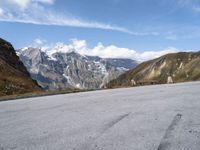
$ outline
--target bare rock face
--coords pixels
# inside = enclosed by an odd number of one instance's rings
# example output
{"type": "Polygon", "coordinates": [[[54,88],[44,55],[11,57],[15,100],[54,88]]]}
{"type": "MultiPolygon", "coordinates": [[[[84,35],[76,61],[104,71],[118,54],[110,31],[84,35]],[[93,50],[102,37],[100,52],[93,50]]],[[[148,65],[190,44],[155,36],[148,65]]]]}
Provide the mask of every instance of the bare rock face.
{"type": "Polygon", "coordinates": [[[37,83],[33,80],[32,80],[30,75],[26,69],[26,68],[20,60],[18,56],[17,56],[13,47],[10,43],[2,39],[0,39],[0,96],[2,96],[14,94],[23,94],[27,92],[41,91],[39,90],[41,90],[37,83]]]}
{"type": "Polygon", "coordinates": [[[129,71],[124,74],[120,75],[117,79],[113,80],[107,84],[107,87],[113,88],[114,87],[143,85],[156,84],[172,83],[177,82],[193,81],[200,80],[200,52],[181,52],[179,53],[168,54],[156,59],[145,62],[142,63],[135,68],[129,71]]]}
{"type": "Polygon", "coordinates": [[[48,90],[61,89],[71,88],[88,89],[96,89],[104,87],[109,81],[116,78],[121,74],[130,69],[136,66],[136,61],[129,59],[103,59],[99,57],[88,56],[82,55],[78,53],[74,50],[67,52],[55,52],[50,55],[46,52],[42,51],[41,49],[35,48],[24,48],[17,51],[20,58],[25,65],[29,71],[33,79],[37,80],[37,81],[43,88],[48,90]]]}

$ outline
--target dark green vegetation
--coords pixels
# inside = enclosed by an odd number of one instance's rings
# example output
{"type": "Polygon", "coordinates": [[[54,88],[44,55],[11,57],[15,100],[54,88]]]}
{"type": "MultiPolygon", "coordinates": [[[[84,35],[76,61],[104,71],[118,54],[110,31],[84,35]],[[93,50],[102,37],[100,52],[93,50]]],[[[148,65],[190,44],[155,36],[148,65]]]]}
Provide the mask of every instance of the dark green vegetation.
{"type": "Polygon", "coordinates": [[[39,92],[42,90],[41,89],[35,81],[31,79],[30,75],[21,61],[20,61],[18,56],[17,56],[13,47],[10,43],[0,38],[0,96],[2,96],[28,93],[35,92],[39,92]]]}
{"type": "Polygon", "coordinates": [[[195,81],[200,80],[200,52],[180,52],[178,53],[174,53],[165,55],[156,59],[145,62],[142,63],[135,68],[123,74],[116,79],[111,81],[107,85],[108,88],[120,87],[135,86],[141,85],[160,84],[169,83],[174,82],[174,83],[178,82],[195,81]]]}

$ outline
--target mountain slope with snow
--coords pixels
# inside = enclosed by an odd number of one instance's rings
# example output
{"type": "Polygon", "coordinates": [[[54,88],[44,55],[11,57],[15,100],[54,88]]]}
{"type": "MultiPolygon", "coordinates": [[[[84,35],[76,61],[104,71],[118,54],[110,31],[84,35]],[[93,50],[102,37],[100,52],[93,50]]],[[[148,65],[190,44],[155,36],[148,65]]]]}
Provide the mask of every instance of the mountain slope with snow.
{"type": "Polygon", "coordinates": [[[74,49],[67,49],[67,50],[63,47],[57,47],[51,51],[45,51],[38,48],[34,48],[28,47],[30,48],[24,48],[17,51],[17,53],[22,61],[25,65],[31,74],[32,78],[36,80],[44,89],[52,90],[57,89],[73,88],[86,89],[97,89],[103,87],[111,80],[117,78],[121,74],[130,69],[135,67],[138,63],[136,61],[129,59],[110,59],[102,58],[95,56],[89,56],[83,55],[79,53],[74,49]]]}

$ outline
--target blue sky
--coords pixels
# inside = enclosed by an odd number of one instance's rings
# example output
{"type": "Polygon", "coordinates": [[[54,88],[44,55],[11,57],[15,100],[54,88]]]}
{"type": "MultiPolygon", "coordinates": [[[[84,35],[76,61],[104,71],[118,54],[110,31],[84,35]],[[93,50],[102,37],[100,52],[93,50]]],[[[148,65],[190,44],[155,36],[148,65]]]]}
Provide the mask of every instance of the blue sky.
{"type": "Polygon", "coordinates": [[[117,47],[127,48],[141,53],[148,51],[160,51],[172,47],[178,50],[199,50],[200,26],[200,0],[0,0],[0,37],[1,37],[13,43],[16,48],[20,48],[32,44],[37,38],[49,43],[55,43],[59,42],[70,43],[70,39],[77,39],[87,41],[87,47],[95,47],[100,41],[105,46],[113,45],[117,47]]]}

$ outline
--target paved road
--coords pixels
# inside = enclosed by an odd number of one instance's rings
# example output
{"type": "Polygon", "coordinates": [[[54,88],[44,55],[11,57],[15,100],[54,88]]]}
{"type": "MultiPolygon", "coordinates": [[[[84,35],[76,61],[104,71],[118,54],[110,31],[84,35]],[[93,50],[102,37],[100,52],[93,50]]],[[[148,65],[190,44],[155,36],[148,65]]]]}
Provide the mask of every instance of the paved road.
{"type": "Polygon", "coordinates": [[[140,87],[109,90],[70,94],[24,99],[0,102],[0,150],[89,150],[200,150],[200,82],[187,83],[168,85],[161,85],[140,87]]]}

